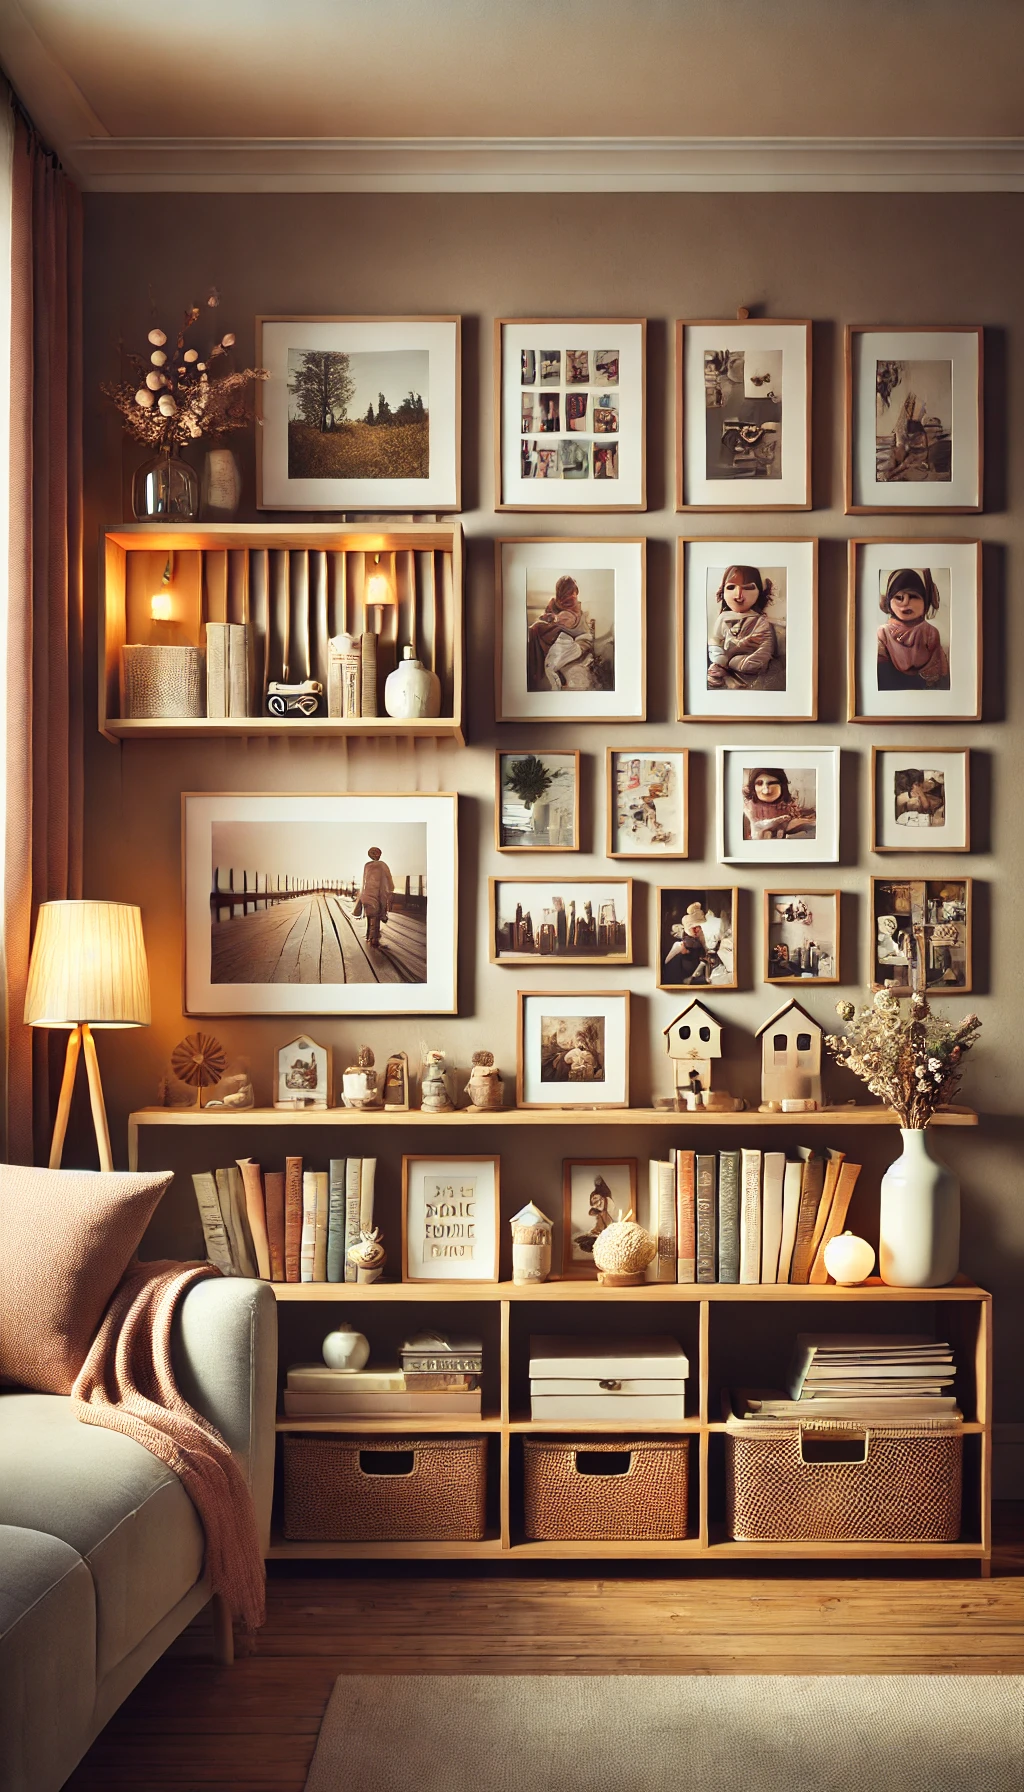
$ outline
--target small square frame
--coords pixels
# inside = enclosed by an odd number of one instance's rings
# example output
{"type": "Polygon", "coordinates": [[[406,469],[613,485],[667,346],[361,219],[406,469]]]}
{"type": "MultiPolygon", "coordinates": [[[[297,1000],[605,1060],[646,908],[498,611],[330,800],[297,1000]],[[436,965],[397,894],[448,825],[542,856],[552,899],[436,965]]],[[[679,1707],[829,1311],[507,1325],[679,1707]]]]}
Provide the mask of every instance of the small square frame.
{"type": "MultiPolygon", "coordinates": [[[[875,853],[966,853],[970,851],[970,748],[938,746],[924,744],[873,746],[871,753],[871,850],[875,853]],[[954,830],[947,818],[940,828],[933,830],[930,825],[908,826],[896,835],[897,821],[886,821],[878,780],[885,772],[885,761],[892,755],[899,756],[911,755],[925,770],[933,762],[947,762],[943,770],[956,769],[959,773],[957,788],[958,807],[962,814],[962,825],[954,830]]],[[[948,813],[949,790],[944,785],[943,809],[948,813]]],[[[908,803],[910,813],[928,813],[908,803]]]]}
{"type": "Polygon", "coordinates": [[[744,745],[718,747],[718,802],[717,825],[718,858],[721,863],[763,863],[779,865],[836,863],[839,857],[840,780],[841,760],[839,747],[809,748],[805,747],[744,745]],[[737,755],[752,769],[759,766],[787,770],[814,769],[816,774],[816,817],[814,838],[795,836],[789,840],[765,838],[745,840],[740,819],[738,825],[729,808],[730,794],[742,809],[741,791],[732,789],[732,762],[737,755]]]}
{"type": "Polygon", "coordinates": [[[822,890],[801,886],[785,888],[766,888],[763,893],[762,952],[762,979],[767,986],[801,986],[807,988],[841,982],[841,893],[838,889],[822,890]],[[771,970],[771,947],[772,905],[780,897],[810,897],[818,901],[831,901],[833,905],[833,975],[785,975],[773,974],[771,970]]]}
{"type": "MultiPolygon", "coordinates": [[[[459,1282],[492,1283],[498,1281],[500,1234],[500,1157],[496,1155],[455,1155],[440,1157],[421,1155],[402,1155],[402,1282],[459,1282]],[[423,1198],[422,1225],[427,1224],[426,1195],[415,1186],[418,1168],[424,1177],[453,1180],[466,1173],[465,1165],[490,1172],[491,1185],[486,1197],[490,1236],[478,1241],[484,1250],[479,1265],[471,1263],[468,1271],[451,1267],[465,1259],[445,1259],[445,1270],[436,1275],[424,1273],[425,1259],[422,1252],[415,1249],[413,1240],[420,1237],[420,1228],[410,1225],[414,1199],[423,1198]]],[[[452,1248],[464,1240],[463,1229],[469,1225],[479,1226],[481,1216],[475,1213],[445,1216],[452,1226],[460,1229],[460,1236],[451,1240],[452,1248]]]]}
{"type": "Polygon", "coordinates": [[[630,990],[584,990],[517,991],[517,1056],[516,1089],[517,1107],[525,1108],[611,1109],[629,1107],[630,990]],[[615,1092],[609,1097],[595,1100],[592,1093],[599,1085],[581,1080],[542,1082],[539,1064],[527,1063],[527,1052],[540,1047],[540,1022],[545,1004],[552,1018],[569,1020],[589,1018],[602,1009],[600,1016],[606,1023],[605,1067],[613,1073],[603,1080],[615,1092]],[[549,1088],[557,1092],[551,1099],[537,1099],[536,1091],[549,1088]],[[566,1097],[574,1090],[580,1091],[580,1098],[572,1101],[566,1097]],[[607,1033],[616,1028],[609,1044],[607,1033]]]}

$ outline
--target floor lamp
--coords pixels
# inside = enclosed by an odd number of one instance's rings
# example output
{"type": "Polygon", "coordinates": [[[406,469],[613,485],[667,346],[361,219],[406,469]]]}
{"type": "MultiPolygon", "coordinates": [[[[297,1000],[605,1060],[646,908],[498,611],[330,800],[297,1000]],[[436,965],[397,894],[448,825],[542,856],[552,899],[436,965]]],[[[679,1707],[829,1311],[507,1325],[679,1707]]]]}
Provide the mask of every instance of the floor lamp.
{"type": "Polygon", "coordinates": [[[48,902],[40,906],[29,969],[24,1018],[28,1026],[70,1029],[49,1161],[51,1170],[60,1166],[79,1055],[84,1054],[92,1115],[102,1171],[114,1168],[93,1029],[136,1027],[150,1024],[150,988],[140,909],[134,905],[88,900],[48,902]]]}

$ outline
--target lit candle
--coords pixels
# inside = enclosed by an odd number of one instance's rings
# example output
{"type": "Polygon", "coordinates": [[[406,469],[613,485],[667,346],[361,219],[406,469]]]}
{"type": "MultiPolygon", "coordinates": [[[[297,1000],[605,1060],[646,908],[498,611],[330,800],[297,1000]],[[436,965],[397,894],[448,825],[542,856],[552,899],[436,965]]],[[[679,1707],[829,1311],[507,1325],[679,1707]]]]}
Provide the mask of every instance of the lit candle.
{"type": "Polygon", "coordinates": [[[875,1251],[868,1241],[847,1231],[832,1238],[826,1246],[823,1253],[825,1268],[837,1284],[843,1286],[853,1286],[864,1282],[872,1272],[875,1261],[875,1251]]]}

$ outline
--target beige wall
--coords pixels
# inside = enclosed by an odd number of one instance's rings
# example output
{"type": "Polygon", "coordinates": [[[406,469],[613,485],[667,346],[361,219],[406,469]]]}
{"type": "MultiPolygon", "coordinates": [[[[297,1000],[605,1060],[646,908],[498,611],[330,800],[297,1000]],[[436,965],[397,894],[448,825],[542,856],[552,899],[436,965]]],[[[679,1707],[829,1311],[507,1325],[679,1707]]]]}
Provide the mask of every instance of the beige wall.
{"type": "MultiPolygon", "coordinates": [[[[146,1033],[105,1037],[102,1052],[112,1124],[123,1157],[126,1112],[150,1101],[171,1046],[194,1024],[181,1018],[178,802],[181,789],[459,790],[463,801],[459,1019],[317,1023],[342,1063],[364,1038],[381,1051],[439,1041],[466,1067],[473,1049],[491,1046],[512,1080],[517,986],[542,979],[487,965],[486,876],[536,864],[493,855],[493,536],[504,533],[573,534],[577,520],[495,516],[492,506],[491,319],[511,314],[647,316],[649,325],[647,516],[581,520],[579,533],[645,532],[648,538],[649,720],[644,729],[502,727],[502,745],[580,745],[584,754],[583,852],[565,863],[574,874],[604,868],[602,786],[605,744],[684,742],[692,749],[691,861],[678,870],[688,881],[731,882],[713,858],[713,728],[673,723],[674,541],[683,528],[712,537],[730,532],[730,518],[680,519],[672,511],[671,319],[731,316],[740,303],[814,321],[814,501],[812,514],[738,520],[738,531],[820,536],[820,723],[776,730],[781,741],[843,747],[842,866],[816,869],[810,882],[844,889],[844,970],[851,995],[867,975],[866,908],[869,875],[918,863],[871,858],[867,775],[872,731],[844,724],[845,539],[857,533],[920,534],[922,519],[846,519],[841,512],[842,327],[845,322],[983,323],[987,328],[987,509],[984,517],[940,519],[935,531],[985,541],[985,722],[909,731],[926,744],[969,744],[976,754],[975,848],[965,868],[978,880],[975,996],[951,1001],[951,1013],[977,1006],[986,1028],[965,1092],[984,1113],[981,1133],[943,1133],[942,1150],[964,1179],[964,1270],[997,1292],[999,1417],[1024,1418],[1018,1368],[1024,1323],[1015,1313],[1024,1243],[1021,1161],[1022,1058],[1019,889],[1024,878],[1022,636],[1013,570],[1024,550],[1020,419],[1024,414],[1024,360],[1019,352],[1022,200],[1008,196],[746,196],[91,196],[87,201],[86,327],[89,604],[99,529],[125,514],[122,480],[136,462],[95,386],[117,371],[117,343],[142,344],[153,292],[164,325],[215,281],[223,295],[222,319],[249,360],[256,312],[461,313],[464,320],[464,525],[467,536],[468,748],[302,740],[111,745],[88,733],[87,893],[142,902],[153,973],[155,1022],[146,1033]]],[[[599,972],[601,986],[626,982],[634,991],[633,1093],[639,1104],[670,1083],[659,1034],[680,1003],[656,990],[651,955],[655,869],[636,866],[637,963],[630,972],[599,972]]],[[[761,868],[738,874],[745,896],[742,991],[715,996],[712,1006],[725,1022],[728,1083],[750,1095],[757,1087],[754,1029],[777,1004],[759,981],[761,868]]],[[[561,1141],[547,1130],[506,1162],[506,1212],[528,1194],[559,1207],[561,1141]]],[[[291,1033],[288,1021],[206,1021],[231,1051],[250,1055],[260,1101],[269,1100],[271,1053],[291,1033]]],[[[843,1143],[867,1165],[850,1219],[870,1233],[876,1223],[877,1179],[897,1137],[849,1134],[843,1143]]],[[[180,1180],[152,1240],[161,1250],[198,1248],[191,1190],[180,1180]]],[[[642,1134],[598,1137],[592,1149],[651,1151],[642,1134]]],[[[252,440],[246,435],[244,518],[255,518],[252,440]]],[[[396,1155],[384,1207],[397,1252],[396,1155]]],[[[807,1001],[822,1022],[832,1020],[832,990],[807,1001]]],[[[738,726],[728,739],[756,741],[764,729],[738,726]]],[[[579,1133],[565,1147],[587,1155],[579,1133]]]]}

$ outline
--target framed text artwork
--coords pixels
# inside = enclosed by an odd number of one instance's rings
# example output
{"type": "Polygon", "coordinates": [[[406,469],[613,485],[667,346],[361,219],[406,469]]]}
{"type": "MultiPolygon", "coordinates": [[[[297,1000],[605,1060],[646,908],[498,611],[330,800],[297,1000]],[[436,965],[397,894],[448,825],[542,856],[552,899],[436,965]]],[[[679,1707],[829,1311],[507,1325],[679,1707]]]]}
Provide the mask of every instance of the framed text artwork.
{"type": "Polygon", "coordinates": [[[974,721],[980,719],[982,660],[981,543],[976,541],[865,539],[849,543],[848,672],[848,720],[855,722],[919,720],[936,721],[974,721]]]}
{"type": "Polygon", "coordinates": [[[872,851],[877,852],[966,852],[970,850],[970,751],[966,748],[938,748],[930,744],[872,748],[872,851]]]}
{"type": "Polygon", "coordinates": [[[646,324],[644,320],[498,319],[494,325],[496,509],[557,512],[645,510],[645,370],[646,324]]]}
{"type": "Polygon", "coordinates": [[[723,863],[807,864],[837,862],[839,855],[839,748],[809,749],[776,745],[768,746],[718,747],[718,858],[723,863]]]}
{"type": "Polygon", "coordinates": [[[638,538],[566,539],[524,537],[496,541],[497,649],[495,659],[497,720],[562,722],[643,720],[646,707],[646,628],[645,621],[646,541],[638,538]]]}
{"type": "Polygon", "coordinates": [[[679,720],[752,721],[815,720],[817,713],[817,542],[813,540],[733,540],[681,539],[678,545],[677,695],[679,720]]]}
{"type": "Polygon", "coordinates": [[[811,505],[811,322],[749,318],[730,321],[682,320],[676,324],[676,509],[714,511],[810,509],[811,505]]]}
{"type": "Polygon", "coordinates": [[[402,1161],[402,1281],[497,1281],[498,1277],[499,1241],[500,1157],[404,1157],[402,1161]]]}
{"type": "Polygon", "coordinates": [[[983,472],[983,331],[973,326],[914,327],[848,326],[845,339],[846,391],[845,504],[847,514],[896,511],[944,513],[971,512],[982,510],[983,472]]]}

